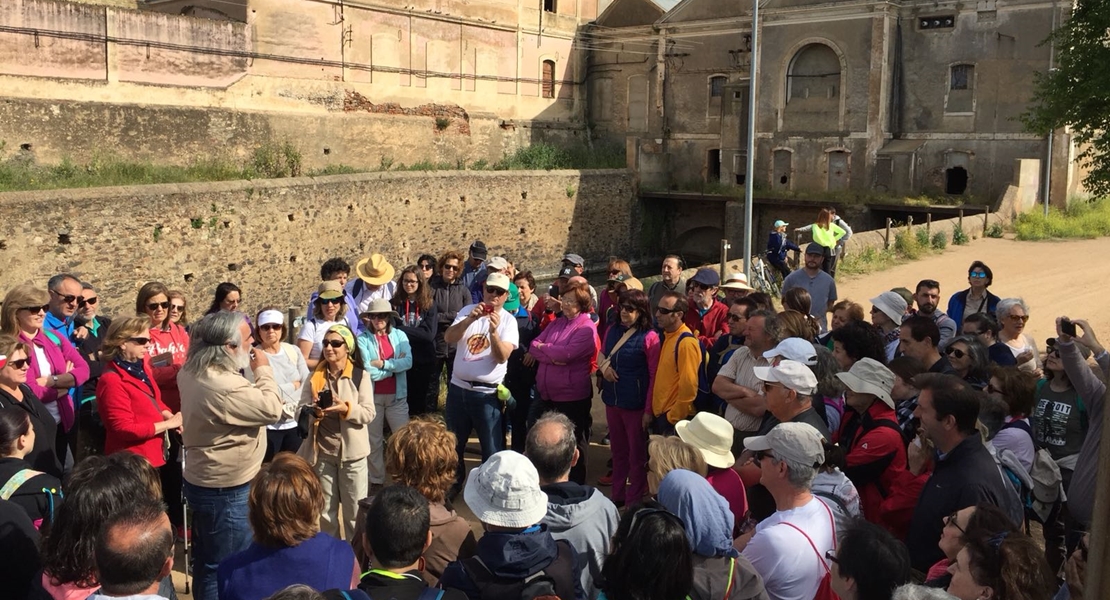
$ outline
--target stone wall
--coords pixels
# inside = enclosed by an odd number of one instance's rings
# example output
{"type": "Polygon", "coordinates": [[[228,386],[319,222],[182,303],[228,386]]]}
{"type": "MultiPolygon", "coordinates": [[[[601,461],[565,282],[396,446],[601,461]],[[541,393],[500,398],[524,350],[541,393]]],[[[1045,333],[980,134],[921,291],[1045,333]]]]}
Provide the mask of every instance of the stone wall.
{"type": "Polygon", "coordinates": [[[611,255],[634,256],[637,223],[635,181],[630,171],[607,171],[380,173],[310,178],[9,193],[0,194],[0,260],[4,290],[29,281],[42,286],[52,274],[69,270],[100,287],[106,314],[129,314],[138,286],[155,279],[187,292],[192,316],[203,313],[218,282],[232,281],[244,289],[244,307],[249,311],[266,304],[301,306],[318,281],[320,264],[329,257],[342,256],[352,263],[373,252],[383,252],[398,271],[426,251],[437,255],[450,248],[464,252],[473,239],[483,239],[493,255],[503,255],[540,276],[552,274],[566,251],[578,252],[596,267],[611,255]]]}

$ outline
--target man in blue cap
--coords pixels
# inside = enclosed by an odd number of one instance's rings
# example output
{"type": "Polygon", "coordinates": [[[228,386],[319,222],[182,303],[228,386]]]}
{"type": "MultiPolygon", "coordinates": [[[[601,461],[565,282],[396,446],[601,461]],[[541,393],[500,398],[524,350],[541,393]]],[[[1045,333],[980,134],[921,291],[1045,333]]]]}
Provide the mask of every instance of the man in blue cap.
{"type": "Polygon", "coordinates": [[[685,315],[685,323],[694,333],[705,349],[713,346],[720,335],[728,330],[728,306],[716,299],[720,281],[720,277],[717,271],[711,268],[700,268],[687,284],[690,290],[689,299],[689,309],[685,315]]]}

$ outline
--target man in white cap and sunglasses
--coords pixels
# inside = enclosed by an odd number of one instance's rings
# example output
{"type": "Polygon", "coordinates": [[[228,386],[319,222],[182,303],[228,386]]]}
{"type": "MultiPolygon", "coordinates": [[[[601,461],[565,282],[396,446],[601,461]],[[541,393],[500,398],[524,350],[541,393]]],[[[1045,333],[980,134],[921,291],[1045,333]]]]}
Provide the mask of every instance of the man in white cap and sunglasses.
{"type": "Polygon", "coordinates": [[[836,531],[834,517],[830,508],[811,493],[810,488],[819,468],[825,461],[823,435],[807,423],[779,423],[765,435],[748,438],[745,442],[746,451],[752,454],[761,471],[760,482],[770,493],[774,500],[776,511],[757,526],[742,551],[763,578],[766,591],[772,599],[807,600],[814,598],[822,584],[827,585],[830,569],[826,555],[836,548],[836,531]]]}
{"type": "Polygon", "coordinates": [[[890,369],[872,358],[864,357],[855,363],[848,372],[841,372],[836,375],[847,386],[845,413],[839,436],[839,444],[846,453],[845,474],[859,490],[861,506],[865,518],[892,531],[902,539],[908,531],[910,513],[901,518],[885,514],[881,508],[884,500],[893,490],[898,481],[905,477],[907,469],[906,452],[892,397],[895,375],[890,369]]]}
{"type": "Polygon", "coordinates": [[[879,328],[882,333],[888,362],[894,359],[898,352],[900,339],[899,330],[908,305],[905,299],[898,293],[891,291],[887,291],[870,300],[872,305],[871,314],[871,323],[879,328]]]}
{"type": "Polygon", "coordinates": [[[457,480],[451,494],[456,494],[461,487],[465,474],[464,452],[470,433],[476,431],[480,443],[483,461],[504,447],[501,404],[496,391],[507,373],[507,359],[519,344],[519,334],[515,317],[503,308],[511,285],[507,275],[491,271],[483,285],[483,301],[462,307],[453,323],[444,334],[445,343],[457,346],[445,409],[446,427],[455,434],[458,459],[457,480]]]}
{"type": "Polygon", "coordinates": [[[764,435],[777,424],[788,422],[803,422],[809,424],[819,431],[824,438],[831,441],[832,437],[824,421],[812,406],[813,397],[817,390],[818,380],[809,366],[798,361],[785,359],[772,366],[754,368],[754,375],[763,382],[763,389],[769,415],[759,433],[764,435]]]}

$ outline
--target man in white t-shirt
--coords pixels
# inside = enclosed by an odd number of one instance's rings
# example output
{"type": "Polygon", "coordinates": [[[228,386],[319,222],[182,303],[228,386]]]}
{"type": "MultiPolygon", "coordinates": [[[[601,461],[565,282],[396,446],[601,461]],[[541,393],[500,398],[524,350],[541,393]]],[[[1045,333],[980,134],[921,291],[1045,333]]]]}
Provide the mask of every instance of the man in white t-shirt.
{"type": "Polygon", "coordinates": [[[505,376],[509,356],[519,343],[516,319],[502,307],[508,297],[510,281],[504,273],[490,273],[482,289],[483,302],[467,305],[458,311],[458,316],[444,334],[445,342],[457,346],[445,409],[446,427],[455,434],[458,465],[455,485],[449,494],[456,495],[465,478],[464,450],[471,431],[476,431],[481,447],[483,462],[503,448],[502,413],[497,390],[505,376]]]}
{"type": "Polygon", "coordinates": [[[755,453],[754,461],[761,467],[761,482],[775,499],[777,511],[760,523],[742,551],[763,578],[766,591],[772,600],[812,600],[829,571],[825,556],[827,551],[836,549],[836,532],[832,512],[825,504],[811,494],[810,487],[818,468],[825,460],[822,435],[808,423],[788,422],[776,426],[766,435],[747,438],[745,448],[755,453]]]}

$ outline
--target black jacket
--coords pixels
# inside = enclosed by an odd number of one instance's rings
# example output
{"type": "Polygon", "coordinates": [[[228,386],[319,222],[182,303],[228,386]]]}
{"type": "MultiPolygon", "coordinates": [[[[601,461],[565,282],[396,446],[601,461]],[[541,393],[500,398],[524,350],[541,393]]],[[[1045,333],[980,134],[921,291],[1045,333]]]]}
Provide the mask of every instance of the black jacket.
{"type": "MultiPolygon", "coordinates": [[[[373,572],[370,572],[363,576],[358,586],[359,589],[365,592],[374,600],[418,600],[422,592],[429,587],[422,577],[420,571],[412,571],[399,576],[391,577],[373,572]]],[[[445,589],[440,600],[466,600],[466,595],[455,589],[445,589]]]]}
{"type": "Polygon", "coordinates": [[[56,434],[58,425],[42,403],[26,385],[20,385],[22,396],[21,401],[0,389],[0,410],[7,410],[12,409],[23,410],[29,414],[36,437],[34,447],[25,459],[34,469],[51,475],[56,478],[61,478],[63,471],[55,448],[56,434]]]}
{"type": "MultiPolygon", "coordinates": [[[[52,521],[54,512],[61,501],[61,483],[57,478],[45,473],[41,473],[29,478],[13,493],[9,500],[19,505],[25,510],[32,521],[42,521],[46,523],[52,521]],[[44,493],[43,488],[51,491],[44,493]]],[[[0,461],[0,487],[4,486],[19,472],[25,469],[36,470],[23,459],[12,457],[2,457],[0,461]]]]}
{"type": "Polygon", "coordinates": [[[449,348],[444,339],[444,334],[456,319],[459,310],[471,303],[470,293],[457,278],[454,283],[448,284],[438,275],[434,275],[429,281],[437,311],[437,328],[435,337],[436,357],[443,358],[454,353],[454,348],[449,348]]]}
{"type": "MultiPolygon", "coordinates": [[[[580,584],[580,574],[581,564],[574,549],[566,542],[556,542],[544,525],[539,525],[539,530],[531,532],[486,532],[478,542],[476,555],[494,576],[507,580],[522,580],[542,570],[556,581],[561,600],[586,600],[580,584]]],[[[481,600],[482,594],[461,560],[449,563],[439,582],[440,587],[457,589],[465,593],[470,600],[481,600]]]]}
{"type": "Polygon", "coordinates": [[[958,510],[984,502],[996,505],[1009,515],[1016,526],[1020,526],[1024,511],[1011,484],[1005,479],[987,448],[981,443],[978,433],[967,437],[943,458],[936,461],[933,472],[920,494],[911,522],[907,543],[913,568],[925,572],[944,556],[938,545],[944,525],[942,520],[958,510]]]}

